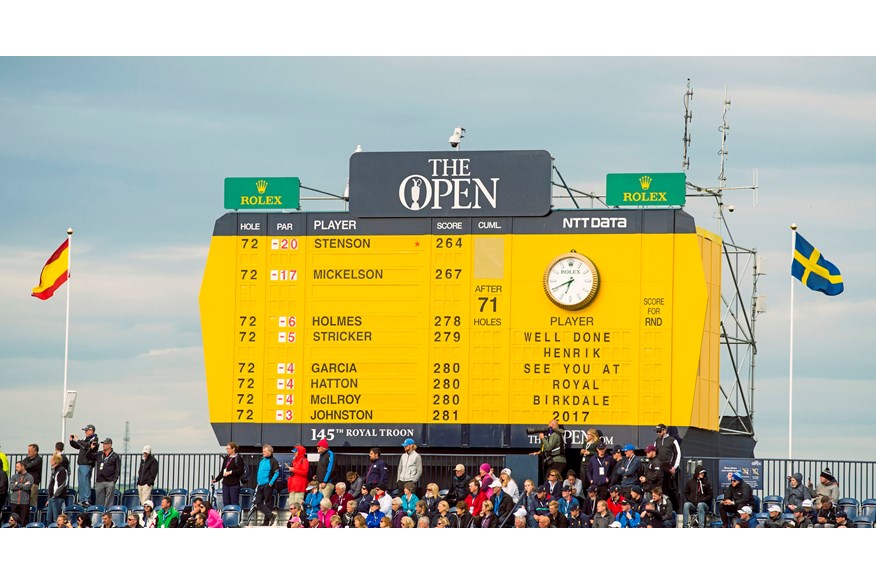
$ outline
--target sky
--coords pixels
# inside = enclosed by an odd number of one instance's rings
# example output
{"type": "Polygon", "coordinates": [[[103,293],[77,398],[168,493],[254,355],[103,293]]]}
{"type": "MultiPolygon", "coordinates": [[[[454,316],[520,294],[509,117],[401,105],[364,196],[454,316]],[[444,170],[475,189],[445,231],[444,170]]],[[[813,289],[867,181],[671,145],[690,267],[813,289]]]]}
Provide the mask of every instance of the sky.
{"type": "MultiPolygon", "coordinates": [[[[758,456],[787,456],[791,223],[843,271],[846,292],[831,298],[795,285],[794,455],[803,458],[827,457],[876,445],[870,414],[873,409],[870,332],[876,323],[871,236],[873,153],[876,133],[876,61],[868,58],[30,58],[0,57],[0,197],[5,225],[0,238],[0,317],[5,326],[0,342],[0,400],[4,412],[0,443],[5,451],[22,451],[27,443],[57,440],[63,376],[65,289],[45,303],[29,296],[47,256],[64,240],[66,227],[74,227],[69,384],[79,395],[70,429],[92,422],[119,445],[129,421],[133,451],[148,443],[163,451],[211,451],[219,448],[208,421],[197,297],[214,221],[223,214],[222,181],[225,176],[299,176],[305,186],[342,194],[350,155],[358,144],[368,151],[443,150],[455,125],[466,126],[465,149],[547,149],[570,187],[604,195],[606,172],[681,171],[685,82],[693,87],[689,182],[717,187],[724,92],[729,92],[726,174],[728,186],[750,186],[757,168],[760,191],[728,191],[724,200],[736,210],[725,215],[737,245],[758,250],[765,268],[757,292],[766,296],[766,312],[758,317],[755,417],[758,456]]],[[[690,199],[686,209],[707,229],[719,231],[713,199],[690,199]]]]}

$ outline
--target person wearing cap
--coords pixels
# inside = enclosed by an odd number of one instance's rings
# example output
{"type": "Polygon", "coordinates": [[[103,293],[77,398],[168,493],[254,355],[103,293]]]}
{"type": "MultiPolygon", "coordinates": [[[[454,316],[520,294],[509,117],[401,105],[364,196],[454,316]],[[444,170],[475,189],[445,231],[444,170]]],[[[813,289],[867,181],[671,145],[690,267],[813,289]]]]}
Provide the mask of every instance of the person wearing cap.
{"type": "Polygon", "coordinates": [[[520,490],[517,486],[517,482],[511,478],[511,469],[506,467],[499,474],[499,479],[502,483],[502,490],[511,495],[511,500],[514,502],[515,506],[520,499],[520,490]]]}
{"type": "Polygon", "coordinates": [[[309,483],[307,495],[305,497],[303,505],[308,521],[315,519],[317,517],[323,495],[319,490],[319,483],[314,480],[309,483]]]}
{"type": "Polygon", "coordinates": [[[812,501],[807,499],[802,502],[800,506],[796,507],[793,513],[796,524],[796,528],[813,528],[812,522],[810,517],[812,505],[812,501]]]}
{"type": "Polygon", "coordinates": [[[763,528],[782,528],[784,522],[782,516],[782,509],[777,505],[770,505],[768,508],[768,516],[763,524],[763,528]]]}
{"type": "Polygon", "coordinates": [[[114,504],[115,485],[120,475],[121,469],[121,459],[113,449],[113,442],[111,438],[106,438],[100,442],[102,451],[98,452],[96,441],[92,446],[88,456],[95,464],[96,470],[95,475],[94,504],[108,508],[114,504]]]}
{"type": "Polygon", "coordinates": [[[620,522],[622,528],[637,528],[641,519],[639,513],[632,509],[630,501],[625,500],[622,504],[621,512],[616,516],[615,520],[620,522]]]}
{"type": "Polygon", "coordinates": [[[388,468],[386,464],[381,458],[380,448],[374,447],[369,450],[370,465],[366,474],[365,483],[369,490],[373,490],[379,485],[384,485],[388,484],[388,468]]]}
{"type": "Polygon", "coordinates": [[[288,503],[294,502],[303,503],[307,489],[309,473],[309,462],[307,458],[306,448],[299,443],[292,448],[293,458],[292,463],[285,466],[289,472],[286,483],[288,494],[288,503]]]}
{"type": "Polygon", "coordinates": [[[417,447],[413,439],[407,438],[401,445],[405,451],[400,457],[397,475],[397,484],[400,492],[402,491],[405,484],[409,482],[414,483],[416,492],[423,471],[422,460],[421,456],[416,451],[417,447]]]}
{"type": "Polygon", "coordinates": [[[568,518],[570,514],[569,512],[570,506],[573,501],[577,503],[579,502],[573,493],[573,487],[565,483],[562,487],[560,499],[557,500],[559,504],[559,511],[568,518]]]}
{"type": "Polygon", "coordinates": [[[154,511],[154,502],[150,499],[143,502],[143,513],[140,520],[143,528],[156,528],[156,515],[154,511]]]}
{"type": "Polygon", "coordinates": [[[624,493],[628,494],[630,489],[640,484],[639,477],[642,472],[642,464],[638,457],[635,456],[635,446],[629,442],[623,448],[624,459],[616,468],[615,473],[620,476],[620,486],[624,493]]]}
{"type": "Polygon", "coordinates": [[[33,478],[30,497],[30,506],[37,508],[39,486],[41,482],[43,467],[42,459],[39,454],[39,446],[34,443],[28,445],[27,450],[27,455],[23,461],[24,463],[26,472],[33,478]]]}
{"type": "Polygon", "coordinates": [[[609,497],[606,501],[609,511],[614,517],[622,511],[622,506],[625,499],[619,486],[614,486],[609,489],[609,497]]]}
{"type": "Polygon", "coordinates": [[[151,499],[151,494],[158,472],[158,461],[152,453],[151,446],[147,445],[143,447],[140,465],[138,472],[137,485],[138,492],[141,506],[147,501],[151,499]]]}
{"type": "Polygon", "coordinates": [[[536,494],[535,507],[532,513],[533,518],[537,520],[539,516],[545,515],[549,514],[549,502],[552,500],[546,488],[542,485],[536,489],[536,494]]]}
{"type": "Polygon", "coordinates": [[[756,528],[760,525],[757,520],[753,515],[753,511],[751,507],[746,505],[739,508],[739,519],[735,523],[735,527],[739,527],[741,525],[748,528],[756,528]]]}
{"type": "Polygon", "coordinates": [[[705,469],[702,465],[697,465],[693,477],[687,481],[684,492],[683,519],[683,527],[688,529],[691,525],[690,520],[690,515],[692,511],[696,510],[697,516],[697,527],[702,528],[708,527],[705,523],[705,518],[706,514],[711,508],[713,496],[713,489],[707,477],[707,473],[705,469]]]}
{"type": "Polygon", "coordinates": [[[611,455],[613,462],[608,484],[608,488],[610,492],[611,487],[620,486],[622,479],[622,473],[618,473],[618,467],[624,462],[624,453],[622,445],[615,445],[611,451],[611,455]]]}
{"type": "Polygon", "coordinates": [[[515,503],[510,495],[505,491],[501,480],[495,480],[491,486],[491,491],[489,500],[492,504],[494,511],[498,518],[498,527],[513,528],[513,523],[510,517],[515,507],[515,503]]]}
{"type": "Polygon", "coordinates": [[[30,514],[30,495],[33,479],[30,474],[26,472],[24,461],[20,460],[15,463],[15,473],[11,476],[9,491],[9,502],[13,513],[18,515],[21,518],[25,518],[25,523],[29,520],[30,514]]]}
{"type": "Polygon", "coordinates": [[[839,510],[835,514],[836,520],[835,528],[857,528],[854,522],[849,520],[845,511],[839,510]]]}
{"type": "Polygon", "coordinates": [[[590,486],[597,487],[598,499],[608,499],[608,494],[609,482],[611,478],[615,463],[614,459],[611,455],[607,444],[601,439],[596,445],[596,454],[590,458],[588,469],[588,490],[590,486]]]}
{"type": "Polygon", "coordinates": [[[92,484],[94,465],[94,461],[90,458],[89,454],[94,446],[98,443],[98,437],[95,431],[95,425],[89,424],[82,428],[86,435],[80,440],[77,435],[71,433],[69,443],[72,448],[79,451],[77,459],[77,484],[79,504],[84,507],[88,506],[92,496],[92,484]]]}
{"type": "Polygon", "coordinates": [[[737,471],[729,475],[730,484],[724,489],[724,498],[721,502],[719,513],[724,528],[728,528],[732,527],[732,521],[738,510],[745,506],[751,507],[753,503],[753,495],[751,486],[742,480],[742,476],[737,471]]]}
{"type": "Polygon", "coordinates": [[[642,476],[639,477],[640,485],[645,493],[650,493],[655,487],[662,486],[663,482],[663,471],[660,462],[656,456],[656,447],[652,445],[648,445],[645,449],[646,459],[643,465],[642,476]]]}
{"type": "Polygon", "coordinates": [[[461,464],[457,464],[454,468],[451,480],[451,485],[447,495],[445,498],[452,507],[456,502],[463,501],[468,493],[468,482],[472,479],[466,472],[465,466],[461,464]]]}
{"type": "Polygon", "coordinates": [[[803,478],[801,473],[797,472],[788,477],[788,486],[786,489],[784,497],[784,503],[788,512],[793,512],[795,508],[801,504],[803,500],[811,499],[812,495],[809,489],[802,482],[803,478]]]}
{"type": "Polygon", "coordinates": [[[51,472],[50,481],[48,487],[49,497],[47,505],[46,524],[54,523],[63,512],[65,503],[69,477],[67,469],[63,467],[61,456],[57,454],[53,454],[51,460],[51,472]]]}
{"type": "Polygon", "coordinates": [[[317,446],[319,457],[315,474],[312,478],[318,482],[320,490],[324,498],[330,498],[334,490],[335,475],[337,471],[336,468],[334,452],[330,450],[329,444],[327,440],[323,438],[318,441],[317,446]]]}
{"type": "Polygon", "coordinates": [[[527,511],[523,508],[519,508],[513,513],[514,519],[514,528],[528,528],[527,515],[527,511]]]}
{"type": "Polygon", "coordinates": [[[633,510],[641,514],[644,509],[646,501],[650,500],[650,496],[646,500],[644,491],[641,486],[636,485],[636,486],[631,487],[626,500],[628,500],[633,510]]]}
{"type": "Polygon", "coordinates": [[[838,484],[830,469],[826,468],[820,473],[819,480],[819,484],[816,486],[813,499],[819,499],[822,497],[826,496],[831,500],[833,504],[836,504],[840,497],[840,493],[838,484]]]}
{"type": "Polygon", "coordinates": [[[657,436],[654,443],[657,453],[657,458],[661,465],[663,471],[662,484],[663,491],[669,498],[675,511],[680,510],[680,497],[678,484],[677,473],[682,457],[679,443],[673,436],[669,435],[666,425],[659,424],[654,428],[657,436]]]}
{"type": "Polygon", "coordinates": [[[580,504],[582,514],[592,518],[596,511],[596,503],[600,498],[598,492],[598,487],[591,485],[587,489],[585,496],[580,504]]]}
{"type": "Polygon", "coordinates": [[[391,507],[392,497],[387,491],[386,485],[378,485],[375,490],[374,500],[378,501],[381,511],[386,516],[390,516],[391,512],[391,507]]]}
{"type": "Polygon", "coordinates": [[[540,432],[538,436],[541,443],[539,451],[530,454],[535,455],[539,455],[542,459],[543,468],[546,474],[553,470],[562,473],[566,465],[565,448],[565,430],[559,427],[559,421],[555,418],[549,421],[548,425],[547,432],[540,432]]]}
{"type": "Polygon", "coordinates": [[[580,505],[576,499],[573,499],[569,505],[567,518],[568,522],[567,528],[590,528],[589,516],[583,514],[580,505]]]}
{"type": "Polygon", "coordinates": [[[386,516],[380,509],[380,503],[376,499],[371,501],[369,508],[369,512],[366,517],[366,524],[368,528],[379,528],[382,519],[386,516]]]}

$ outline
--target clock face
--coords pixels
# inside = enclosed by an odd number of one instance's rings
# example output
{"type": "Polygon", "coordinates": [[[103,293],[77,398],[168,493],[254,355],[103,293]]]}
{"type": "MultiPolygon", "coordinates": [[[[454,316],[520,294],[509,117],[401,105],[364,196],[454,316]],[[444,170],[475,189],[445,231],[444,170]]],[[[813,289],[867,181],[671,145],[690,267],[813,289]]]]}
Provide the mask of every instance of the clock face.
{"type": "Polygon", "coordinates": [[[560,307],[569,310],[579,310],[591,302],[595,296],[598,288],[598,273],[595,265],[586,257],[578,253],[570,252],[560,256],[550,263],[545,273],[544,280],[545,291],[550,300],[560,307]]]}

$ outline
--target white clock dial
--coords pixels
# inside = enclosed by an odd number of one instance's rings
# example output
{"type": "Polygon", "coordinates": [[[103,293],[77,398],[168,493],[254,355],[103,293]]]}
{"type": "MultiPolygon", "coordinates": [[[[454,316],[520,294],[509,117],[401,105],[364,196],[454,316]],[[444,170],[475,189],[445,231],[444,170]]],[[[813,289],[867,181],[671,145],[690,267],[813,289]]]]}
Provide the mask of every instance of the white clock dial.
{"type": "Polygon", "coordinates": [[[577,253],[571,252],[560,256],[550,263],[545,273],[544,280],[545,291],[551,301],[562,308],[576,310],[584,307],[595,297],[598,287],[598,273],[594,264],[586,257],[577,253]]]}

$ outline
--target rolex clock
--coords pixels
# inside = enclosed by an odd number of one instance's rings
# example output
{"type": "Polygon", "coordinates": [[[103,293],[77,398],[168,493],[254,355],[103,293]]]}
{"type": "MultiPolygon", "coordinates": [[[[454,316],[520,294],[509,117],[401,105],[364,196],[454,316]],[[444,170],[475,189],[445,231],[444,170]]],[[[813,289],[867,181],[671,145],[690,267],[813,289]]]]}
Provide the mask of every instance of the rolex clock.
{"type": "Polygon", "coordinates": [[[545,292],[550,300],[559,307],[569,310],[578,310],[589,304],[597,293],[599,280],[596,266],[587,257],[572,250],[559,256],[549,263],[544,275],[544,286],[545,292]]]}

